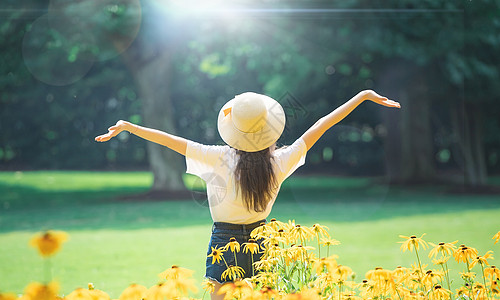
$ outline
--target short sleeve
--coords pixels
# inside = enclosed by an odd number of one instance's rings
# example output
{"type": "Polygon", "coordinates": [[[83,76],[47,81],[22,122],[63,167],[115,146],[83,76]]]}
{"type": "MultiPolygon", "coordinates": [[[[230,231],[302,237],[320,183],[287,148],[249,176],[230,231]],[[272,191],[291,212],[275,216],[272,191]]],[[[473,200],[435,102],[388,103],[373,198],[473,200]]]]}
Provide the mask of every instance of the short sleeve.
{"type": "Polygon", "coordinates": [[[274,156],[275,163],[277,164],[279,176],[282,182],[288,177],[298,168],[304,164],[307,152],[307,147],[305,143],[302,138],[298,138],[292,145],[276,150],[274,156]]]}
{"type": "Polygon", "coordinates": [[[229,146],[220,146],[204,145],[193,141],[189,141],[187,145],[185,159],[186,157],[186,173],[192,174],[200,177],[205,180],[204,175],[213,173],[215,168],[220,164],[225,162],[224,157],[225,153],[229,150],[229,146]]]}

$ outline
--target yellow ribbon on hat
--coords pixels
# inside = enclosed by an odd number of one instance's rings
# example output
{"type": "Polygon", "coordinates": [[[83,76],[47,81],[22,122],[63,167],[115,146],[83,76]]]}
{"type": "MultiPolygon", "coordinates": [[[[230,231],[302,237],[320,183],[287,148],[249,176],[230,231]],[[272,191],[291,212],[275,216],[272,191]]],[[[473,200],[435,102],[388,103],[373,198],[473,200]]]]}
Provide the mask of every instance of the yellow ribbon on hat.
{"type": "Polygon", "coordinates": [[[227,108],[223,110],[224,116],[227,116],[230,112],[231,114],[232,108],[233,107],[228,107],[230,108],[227,108]]]}

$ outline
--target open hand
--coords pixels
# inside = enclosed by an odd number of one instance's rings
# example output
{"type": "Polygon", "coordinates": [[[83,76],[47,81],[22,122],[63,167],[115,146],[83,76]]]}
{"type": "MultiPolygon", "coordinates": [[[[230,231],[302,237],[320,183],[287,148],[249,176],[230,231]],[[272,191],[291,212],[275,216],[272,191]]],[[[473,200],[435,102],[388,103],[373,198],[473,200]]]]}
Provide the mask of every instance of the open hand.
{"type": "Polygon", "coordinates": [[[125,130],[128,122],[127,122],[120,120],[115,125],[108,128],[108,133],[95,137],[95,141],[100,142],[105,142],[109,140],[117,135],[121,132],[125,130]]]}
{"type": "Polygon", "coordinates": [[[376,93],[375,91],[371,90],[367,90],[362,92],[363,94],[364,92],[364,97],[362,97],[366,100],[369,100],[376,103],[384,106],[389,107],[401,108],[401,104],[397,102],[389,99],[376,93]]]}

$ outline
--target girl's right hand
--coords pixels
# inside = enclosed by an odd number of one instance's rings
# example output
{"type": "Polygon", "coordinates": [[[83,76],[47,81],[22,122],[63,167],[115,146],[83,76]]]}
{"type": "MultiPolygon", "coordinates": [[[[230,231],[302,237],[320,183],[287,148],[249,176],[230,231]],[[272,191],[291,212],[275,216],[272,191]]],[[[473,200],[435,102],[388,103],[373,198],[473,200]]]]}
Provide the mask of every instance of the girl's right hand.
{"type": "Polygon", "coordinates": [[[397,102],[389,99],[378,94],[375,91],[371,90],[364,90],[366,91],[362,91],[364,100],[369,100],[383,106],[390,107],[401,108],[401,104],[397,102]]]}
{"type": "Polygon", "coordinates": [[[119,120],[115,125],[108,128],[108,133],[95,137],[95,141],[100,142],[105,142],[109,140],[117,135],[121,132],[125,130],[127,130],[128,126],[131,125],[130,123],[122,120],[119,120]]]}

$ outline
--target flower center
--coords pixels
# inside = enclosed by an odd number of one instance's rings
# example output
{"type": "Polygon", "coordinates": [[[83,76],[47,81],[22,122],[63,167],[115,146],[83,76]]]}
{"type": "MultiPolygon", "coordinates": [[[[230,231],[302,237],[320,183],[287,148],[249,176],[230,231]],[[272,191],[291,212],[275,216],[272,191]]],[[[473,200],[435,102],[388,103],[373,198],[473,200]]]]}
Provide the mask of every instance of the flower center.
{"type": "Polygon", "coordinates": [[[416,236],[412,235],[410,238],[412,239],[416,239],[416,236]]]}

